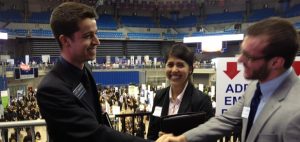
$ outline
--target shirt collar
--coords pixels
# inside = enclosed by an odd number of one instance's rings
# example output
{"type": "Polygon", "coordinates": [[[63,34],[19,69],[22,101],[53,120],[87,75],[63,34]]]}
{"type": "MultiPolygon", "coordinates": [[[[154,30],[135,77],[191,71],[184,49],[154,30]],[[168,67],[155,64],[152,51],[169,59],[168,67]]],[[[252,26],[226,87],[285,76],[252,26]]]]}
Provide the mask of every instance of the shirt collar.
{"type": "Polygon", "coordinates": [[[84,72],[84,70],[82,70],[73,65],[66,60],[62,57],[60,57],[60,60],[63,65],[64,66],[68,69],[66,70],[70,70],[70,74],[74,75],[72,76],[75,77],[81,78],[84,72]]]}
{"type": "Polygon", "coordinates": [[[268,96],[272,95],[274,92],[278,87],[288,76],[289,75],[291,74],[292,70],[292,68],[290,68],[287,70],[282,74],[276,78],[264,83],[261,83],[260,85],[261,91],[263,96],[267,95],[268,96]]]}
{"type": "MultiPolygon", "coordinates": [[[[188,83],[188,81],[185,85],[185,86],[181,93],[177,96],[176,100],[180,101],[180,103],[182,99],[185,91],[187,87],[188,83]]],[[[172,101],[173,101],[172,98],[172,93],[171,89],[172,85],[169,90],[169,100],[172,101]]]]}

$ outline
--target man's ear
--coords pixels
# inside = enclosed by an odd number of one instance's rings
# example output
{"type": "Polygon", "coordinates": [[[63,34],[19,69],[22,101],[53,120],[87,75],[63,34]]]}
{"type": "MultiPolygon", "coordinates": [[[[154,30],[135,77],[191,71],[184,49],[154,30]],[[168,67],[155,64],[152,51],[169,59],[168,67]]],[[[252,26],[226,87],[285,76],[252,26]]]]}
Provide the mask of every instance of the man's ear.
{"type": "Polygon", "coordinates": [[[67,37],[63,35],[60,35],[59,38],[59,40],[62,45],[62,47],[70,47],[69,40],[71,40],[67,37]]]}
{"type": "Polygon", "coordinates": [[[285,59],[282,57],[273,57],[275,58],[271,59],[271,64],[273,69],[285,68],[284,67],[285,59]]]}

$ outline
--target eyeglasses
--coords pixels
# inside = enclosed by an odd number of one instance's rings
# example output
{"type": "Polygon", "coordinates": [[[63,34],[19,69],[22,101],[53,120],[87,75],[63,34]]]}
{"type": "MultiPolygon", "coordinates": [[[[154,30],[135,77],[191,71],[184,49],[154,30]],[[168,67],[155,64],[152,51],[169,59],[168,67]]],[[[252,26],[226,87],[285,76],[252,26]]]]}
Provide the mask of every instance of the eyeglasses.
{"type": "Polygon", "coordinates": [[[247,61],[251,61],[252,62],[263,59],[266,59],[267,56],[255,57],[251,55],[250,55],[247,53],[243,51],[241,51],[241,56],[244,56],[246,60],[247,61]]]}

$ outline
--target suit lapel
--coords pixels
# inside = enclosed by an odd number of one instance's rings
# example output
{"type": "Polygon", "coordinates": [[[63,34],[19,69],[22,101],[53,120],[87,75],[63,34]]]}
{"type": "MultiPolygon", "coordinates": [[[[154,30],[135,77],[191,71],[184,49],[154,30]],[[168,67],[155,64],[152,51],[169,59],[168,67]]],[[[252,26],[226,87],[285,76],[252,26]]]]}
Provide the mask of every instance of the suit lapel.
{"type": "Polygon", "coordinates": [[[193,92],[193,87],[189,82],[188,85],[186,88],[185,92],[184,92],[182,100],[179,108],[178,113],[183,113],[190,112],[192,111],[190,105],[191,107],[191,103],[193,92]]]}
{"type": "Polygon", "coordinates": [[[281,105],[275,97],[274,99],[270,99],[268,103],[264,106],[263,110],[261,111],[259,116],[257,118],[255,122],[254,122],[252,127],[249,133],[248,140],[246,140],[251,142],[255,140],[263,127],[267,121],[272,115],[273,114],[279,109],[281,105]]]}
{"type": "Polygon", "coordinates": [[[169,86],[166,90],[165,88],[165,92],[162,93],[164,94],[163,97],[164,95],[163,102],[162,111],[161,116],[164,116],[168,115],[169,103],[169,92],[170,88],[169,86]]]}
{"type": "Polygon", "coordinates": [[[250,142],[255,141],[255,140],[263,127],[267,122],[270,117],[281,107],[281,102],[288,94],[288,93],[294,82],[294,79],[295,73],[291,73],[281,84],[270,98],[263,108],[252,127],[252,128],[249,133],[248,140],[246,140],[250,142]]]}
{"type": "MultiPolygon", "coordinates": [[[[253,83],[252,81],[250,85],[249,83],[249,87],[248,87],[246,92],[245,92],[246,94],[244,95],[245,99],[245,102],[244,107],[248,107],[250,108],[251,101],[254,95],[254,93],[256,89],[256,87],[257,81],[253,81],[253,83]]],[[[248,120],[249,119],[243,119],[242,135],[242,141],[245,141],[245,136],[247,128],[248,120]]]]}
{"type": "Polygon", "coordinates": [[[87,72],[90,77],[89,76],[90,80],[93,94],[92,92],[92,94],[94,98],[95,103],[96,107],[95,105],[96,109],[93,111],[97,111],[95,112],[96,114],[98,119],[100,118],[102,113],[102,109],[99,99],[100,95],[98,93],[97,87],[93,76],[92,73],[92,72],[89,67],[90,66],[86,67],[88,71],[87,72]]]}

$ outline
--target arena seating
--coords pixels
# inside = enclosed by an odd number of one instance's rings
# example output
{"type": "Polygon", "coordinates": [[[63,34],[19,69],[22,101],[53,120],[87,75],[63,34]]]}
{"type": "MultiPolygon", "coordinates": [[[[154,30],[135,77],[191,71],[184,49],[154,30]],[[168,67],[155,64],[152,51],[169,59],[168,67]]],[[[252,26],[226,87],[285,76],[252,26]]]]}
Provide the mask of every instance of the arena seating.
{"type": "Polygon", "coordinates": [[[159,22],[160,20],[160,27],[163,28],[171,28],[176,25],[173,24],[176,22],[166,17],[161,16],[159,22]]]}
{"type": "Polygon", "coordinates": [[[99,29],[108,30],[116,30],[117,28],[117,24],[114,19],[112,15],[108,15],[104,14],[106,15],[100,15],[98,21],[97,20],[97,25],[99,29]]]}
{"type": "Polygon", "coordinates": [[[50,30],[46,30],[40,29],[36,30],[34,28],[31,32],[31,37],[53,37],[52,31],[50,30]]]}
{"type": "Polygon", "coordinates": [[[250,15],[248,19],[248,22],[252,22],[257,21],[270,17],[274,16],[278,16],[275,12],[273,8],[267,8],[263,9],[255,10],[250,15]]]}
{"type": "Polygon", "coordinates": [[[188,36],[188,33],[179,33],[177,34],[165,33],[164,36],[165,39],[170,40],[178,40],[182,39],[186,36],[188,36]]]}
{"type": "Polygon", "coordinates": [[[244,18],[244,11],[240,11],[238,12],[228,12],[215,14],[211,14],[207,15],[206,19],[204,20],[204,24],[212,24],[225,23],[242,22],[244,18]]]}
{"type": "Polygon", "coordinates": [[[158,33],[128,33],[127,35],[130,40],[130,38],[139,39],[161,39],[161,35],[158,33]]]}
{"type": "Polygon", "coordinates": [[[29,18],[28,21],[30,23],[41,23],[46,24],[50,22],[50,19],[49,21],[51,13],[49,12],[33,12],[29,18]]]}
{"type": "Polygon", "coordinates": [[[25,37],[29,35],[29,31],[25,29],[15,29],[14,31],[16,34],[16,36],[23,37],[25,37]]]}
{"type": "Polygon", "coordinates": [[[0,17],[0,21],[7,22],[12,22],[21,23],[25,22],[23,17],[24,17],[21,13],[20,11],[14,10],[7,10],[5,11],[1,11],[0,17]]]}
{"type": "Polygon", "coordinates": [[[195,16],[185,16],[187,17],[179,18],[177,21],[176,26],[177,28],[188,27],[192,27],[196,26],[197,22],[197,17],[195,16]]]}
{"type": "Polygon", "coordinates": [[[155,23],[154,22],[150,17],[142,16],[121,16],[121,24],[125,25],[123,26],[134,27],[138,27],[153,28],[155,27],[155,23]]]}
{"type": "Polygon", "coordinates": [[[120,39],[124,39],[125,37],[122,32],[98,32],[97,34],[99,38],[107,38],[120,39]]]}
{"type": "Polygon", "coordinates": [[[299,16],[300,14],[300,4],[296,4],[298,5],[294,5],[293,7],[287,9],[287,11],[286,11],[284,16],[287,17],[292,17],[299,16]]]}

